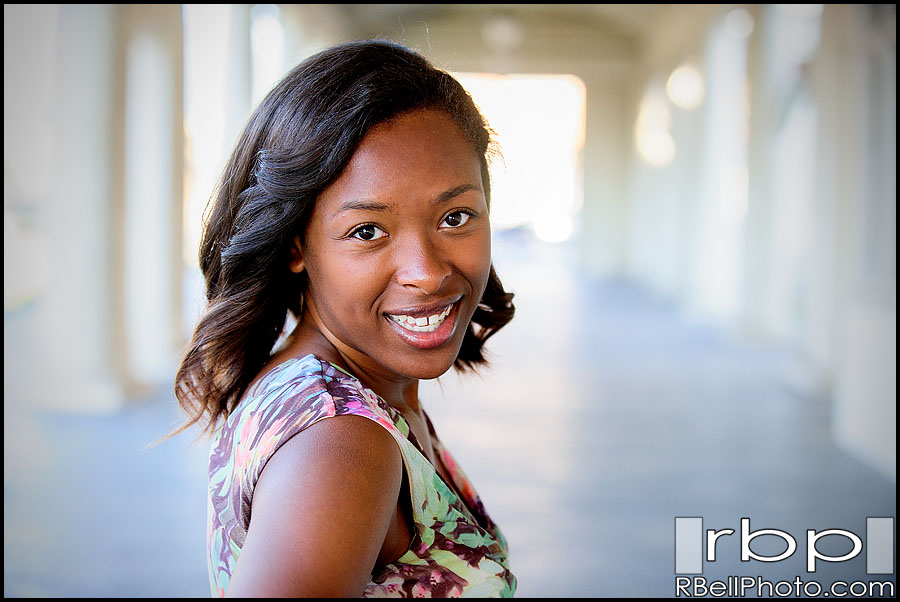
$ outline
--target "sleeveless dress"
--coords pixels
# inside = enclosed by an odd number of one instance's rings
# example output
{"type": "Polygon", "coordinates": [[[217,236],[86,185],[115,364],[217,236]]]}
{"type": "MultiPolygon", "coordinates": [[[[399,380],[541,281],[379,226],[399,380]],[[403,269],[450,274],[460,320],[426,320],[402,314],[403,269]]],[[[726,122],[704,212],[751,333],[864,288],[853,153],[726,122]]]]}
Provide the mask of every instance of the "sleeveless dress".
{"type": "Polygon", "coordinates": [[[426,457],[402,415],[350,374],[312,355],[287,360],[269,372],[252,387],[215,436],[210,452],[207,539],[211,595],[224,596],[247,534],[254,488],[267,461],[287,439],[320,420],[341,415],[362,416],[378,423],[393,436],[400,449],[411,495],[414,529],[409,549],[396,561],[388,565],[369,580],[362,597],[513,597],[517,580],[508,568],[506,541],[498,527],[491,521],[471,484],[436,436],[430,421],[426,418],[437,452],[462,498],[447,484],[426,457]]]}

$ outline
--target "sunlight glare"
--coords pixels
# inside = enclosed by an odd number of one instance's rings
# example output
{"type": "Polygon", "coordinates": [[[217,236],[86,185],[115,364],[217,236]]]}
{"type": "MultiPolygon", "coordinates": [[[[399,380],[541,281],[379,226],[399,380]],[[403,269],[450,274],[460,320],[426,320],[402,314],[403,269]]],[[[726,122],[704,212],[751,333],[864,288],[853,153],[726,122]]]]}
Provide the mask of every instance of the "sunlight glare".
{"type": "Polygon", "coordinates": [[[702,76],[696,68],[690,65],[682,65],[673,71],[667,82],[666,89],[669,97],[674,104],[684,109],[693,109],[700,105],[704,96],[704,86],[702,76]]]}
{"type": "Polygon", "coordinates": [[[585,87],[579,78],[569,75],[511,75],[456,73],[455,75],[472,96],[495,133],[503,158],[491,164],[492,199],[491,204],[491,222],[498,231],[524,226],[530,227],[540,239],[549,242],[561,242],[570,238],[575,232],[574,219],[583,205],[583,186],[578,177],[585,132],[585,87]]]}
{"type": "Polygon", "coordinates": [[[641,102],[635,128],[635,143],[640,154],[646,162],[655,167],[664,167],[673,161],[676,154],[676,145],[669,131],[671,119],[671,113],[664,100],[652,92],[648,92],[641,102]]]}

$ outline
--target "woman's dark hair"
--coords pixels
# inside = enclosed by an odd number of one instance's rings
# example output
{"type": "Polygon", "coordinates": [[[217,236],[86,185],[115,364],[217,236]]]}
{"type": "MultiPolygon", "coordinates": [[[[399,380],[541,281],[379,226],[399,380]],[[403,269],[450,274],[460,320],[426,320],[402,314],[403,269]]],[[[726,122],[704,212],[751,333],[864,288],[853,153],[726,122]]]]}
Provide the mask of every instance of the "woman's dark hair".
{"type": "MultiPolygon", "coordinates": [[[[300,320],[306,275],[289,271],[289,250],[296,235],[303,235],[317,197],[342,172],[365,135],[375,125],[412,110],[426,108],[442,110],[456,122],[479,158],[486,197],[490,199],[488,157],[493,148],[489,127],[468,93],[454,78],[403,46],[383,40],[345,43],[325,50],[303,61],[280,81],[252,114],[231,155],[210,204],[199,253],[200,265],[206,280],[207,309],[196,327],[175,379],[175,394],[190,420],[173,434],[184,431],[207,415],[206,431],[212,433],[219,419],[228,417],[259,370],[268,362],[289,314],[300,320]]],[[[462,371],[486,362],[482,349],[485,341],[514,317],[513,295],[505,291],[492,266],[486,289],[469,326],[454,364],[462,371]]]]}

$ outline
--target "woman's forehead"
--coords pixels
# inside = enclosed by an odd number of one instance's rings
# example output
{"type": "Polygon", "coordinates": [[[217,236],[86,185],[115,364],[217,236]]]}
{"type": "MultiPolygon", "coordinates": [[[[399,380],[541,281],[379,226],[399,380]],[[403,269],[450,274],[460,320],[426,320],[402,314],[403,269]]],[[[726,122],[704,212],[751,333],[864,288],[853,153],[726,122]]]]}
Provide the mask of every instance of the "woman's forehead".
{"type": "Polygon", "coordinates": [[[481,188],[481,164],[478,156],[454,121],[446,113],[432,110],[423,110],[403,115],[373,127],[361,142],[342,173],[322,194],[326,199],[335,196],[326,192],[368,196],[387,190],[399,191],[410,186],[428,190],[471,184],[481,188]]]}
{"type": "MultiPolygon", "coordinates": [[[[354,157],[362,150],[377,151],[392,146],[400,146],[406,153],[418,149],[426,150],[438,140],[441,144],[461,143],[468,145],[466,138],[458,125],[448,113],[437,109],[418,109],[413,111],[404,113],[377,124],[369,130],[357,148],[354,157]]],[[[470,146],[469,151],[475,156],[475,151],[470,146]]]]}

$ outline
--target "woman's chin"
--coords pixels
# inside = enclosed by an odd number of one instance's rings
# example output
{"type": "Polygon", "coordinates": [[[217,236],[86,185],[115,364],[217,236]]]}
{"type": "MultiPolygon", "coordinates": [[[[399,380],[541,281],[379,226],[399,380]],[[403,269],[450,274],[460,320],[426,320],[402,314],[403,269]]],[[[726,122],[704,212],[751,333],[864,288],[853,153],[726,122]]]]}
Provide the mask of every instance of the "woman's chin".
{"type": "Polygon", "coordinates": [[[402,371],[407,377],[422,380],[432,380],[444,375],[453,367],[458,351],[458,347],[452,355],[436,354],[428,354],[434,357],[421,357],[427,354],[422,354],[418,357],[410,359],[405,367],[402,371]]]}

